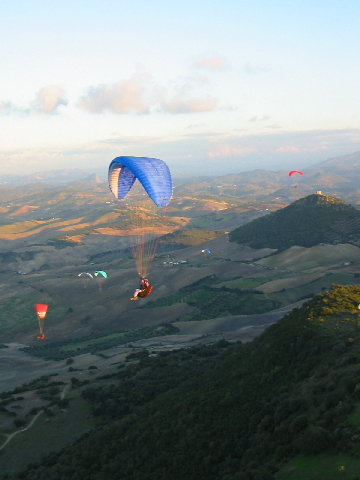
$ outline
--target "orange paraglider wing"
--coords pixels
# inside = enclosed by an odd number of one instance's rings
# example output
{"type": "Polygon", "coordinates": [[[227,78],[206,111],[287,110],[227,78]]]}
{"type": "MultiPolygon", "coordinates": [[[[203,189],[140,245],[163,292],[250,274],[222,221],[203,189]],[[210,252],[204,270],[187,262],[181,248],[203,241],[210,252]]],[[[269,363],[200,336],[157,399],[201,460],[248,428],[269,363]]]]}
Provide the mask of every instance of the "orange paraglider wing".
{"type": "Polygon", "coordinates": [[[297,173],[303,176],[304,176],[304,173],[300,171],[291,171],[289,174],[290,178],[293,174],[297,173]]]}

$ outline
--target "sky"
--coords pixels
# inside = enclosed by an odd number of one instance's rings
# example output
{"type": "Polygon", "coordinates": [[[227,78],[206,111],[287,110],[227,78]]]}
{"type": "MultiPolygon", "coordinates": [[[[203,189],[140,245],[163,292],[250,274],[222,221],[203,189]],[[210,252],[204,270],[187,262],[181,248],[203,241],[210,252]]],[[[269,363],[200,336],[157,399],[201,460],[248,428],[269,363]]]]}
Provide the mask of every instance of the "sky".
{"type": "Polygon", "coordinates": [[[59,2],[44,0],[0,0],[0,174],[24,174],[65,168],[106,169],[113,158],[123,155],[156,157],[165,161],[175,175],[215,175],[264,168],[271,170],[300,169],[318,162],[360,150],[360,2],[356,0],[183,0],[179,2],[172,0],[63,0],[59,2]]]}

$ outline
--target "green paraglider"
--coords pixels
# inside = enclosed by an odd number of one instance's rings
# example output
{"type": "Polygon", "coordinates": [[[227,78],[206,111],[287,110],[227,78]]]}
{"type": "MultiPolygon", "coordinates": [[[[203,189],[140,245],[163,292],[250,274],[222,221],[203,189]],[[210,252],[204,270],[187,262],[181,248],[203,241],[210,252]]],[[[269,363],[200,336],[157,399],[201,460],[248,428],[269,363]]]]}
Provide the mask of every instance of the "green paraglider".
{"type": "Polygon", "coordinates": [[[103,270],[99,270],[94,272],[94,276],[98,284],[100,290],[101,288],[102,290],[102,283],[107,279],[107,275],[106,272],[102,271],[103,270]]]}

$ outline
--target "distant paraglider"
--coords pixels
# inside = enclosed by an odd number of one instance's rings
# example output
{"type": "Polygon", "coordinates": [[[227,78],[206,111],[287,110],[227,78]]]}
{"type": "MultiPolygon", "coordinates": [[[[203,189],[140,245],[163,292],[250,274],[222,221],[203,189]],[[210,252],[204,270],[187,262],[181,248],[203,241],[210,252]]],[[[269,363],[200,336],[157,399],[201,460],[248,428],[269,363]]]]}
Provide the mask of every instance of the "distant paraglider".
{"type": "Polygon", "coordinates": [[[97,281],[100,290],[101,288],[102,290],[102,284],[107,277],[107,276],[106,272],[102,271],[95,271],[94,275],[97,281]]]}
{"type": "Polygon", "coordinates": [[[93,277],[90,273],[86,272],[80,272],[82,273],[78,274],[78,278],[79,276],[82,280],[84,288],[86,288],[87,285],[90,280],[94,278],[93,277]]]}
{"type": "Polygon", "coordinates": [[[37,314],[38,321],[40,334],[37,339],[43,339],[45,338],[43,333],[44,321],[48,309],[48,305],[46,304],[35,304],[34,307],[37,314]]]}
{"type": "Polygon", "coordinates": [[[276,198],[284,198],[288,199],[291,204],[292,200],[289,196],[284,195],[280,195],[280,196],[276,198]]]}
{"type": "MultiPolygon", "coordinates": [[[[289,172],[288,176],[291,177],[295,174],[300,174],[298,175],[304,176],[304,173],[300,171],[295,170],[290,172],[289,172]]],[[[297,188],[298,185],[296,185],[298,184],[294,185],[294,188],[297,188]]]]}
{"type": "Polygon", "coordinates": [[[294,170],[295,171],[291,171],[289,174],[289,177],[291,177],[296,173],[301,175],[304,176],[304,173],[300,171],[294,170]]]}
{"type": "Polygon", "coordinates": [[[208,258],[211,253],[211,251],[210,250],[206,248],[207,249],[202,249],[202,251],[205,261],[208,258]]]}
{"type": "MultiPolygon", "coordinates": [[[[172,180],[169,168],[163,160],[145,157],[117,157],[110,163],[108,177],[110,190],[117,200],[123,200],[126,196],[127,202],[123,207],[129,227],[128,237],[138,274],[142,280],[147,278],[157,247],[160,235],[168,232],[165,226],[164,209],[170,202],[172,195],[172,180]],[[131,190],[137,178],[146,193],[138,194],[131,190]]],[[[147,295],[136,295],[135,298],[149,295],[151,289],[147,295]]]]}

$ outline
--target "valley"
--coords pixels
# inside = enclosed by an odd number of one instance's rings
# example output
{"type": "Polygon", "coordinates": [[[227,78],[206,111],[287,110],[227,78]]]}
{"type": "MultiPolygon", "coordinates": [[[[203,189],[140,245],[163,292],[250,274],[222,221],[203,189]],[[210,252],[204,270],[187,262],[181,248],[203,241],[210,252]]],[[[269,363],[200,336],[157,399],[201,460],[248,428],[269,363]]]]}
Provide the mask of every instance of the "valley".
{"type": "MultiPolygon", "coordinates": [[[[67,186],[30,185],[21,189],[22,199],[16,187],[4,187],[0,212],[0,345],[0,393],[3,399],[0,421],[0,460],[9,474],[18,471],[52,451],[57,451],[100,425],[80,393],[90,386],[95,389],[109,386],[119,370],[138,363],[144,357],[156,357],[185,349],[251,342],[272,325],[319,293],[335,285],[357,285],[360,274],[360,247],[352,243],[318,244],[308,247],[295,244],[283,249],[263,247],[256,248],[229,240],[231,233],[254,220],[260,221],[287,209],[288,205],[279,200],[279,185],[264,185],[262,173],[253,193],[232,191],[225,178],[210,180],[222,185],[222,189],[206,186],[210,181],[185,183],[176,186],[164,229],[156,228],[162,234],[152,266],[150,278],[153,289],[151,296],[136,302],[129,301],[139,281],[127,237],[130,231],[124,219],[124,209],[109,196],[107,185],[101,182],[76,182],[67,186]],[[38,330],[34,303],[45,303],[49,305],[44,327],[45,341],[37,340],[38,330]],[[100,281],[93,274],[101,269],[108,277],[100,281]],[[29,445],[26,456],[18,457],[25,444],[29,445]],[[93,277],[80,277],[81,272],[89,272],[93,277]],[[7,192],[11,197],[4,202],[7,192]]],[[[303,198],[312,187],[296,188],[296,196],[303,198]]]]}

